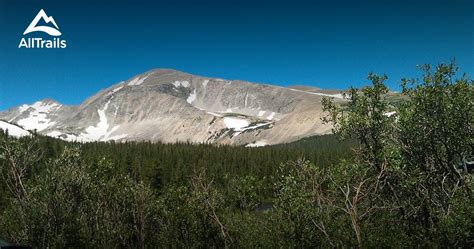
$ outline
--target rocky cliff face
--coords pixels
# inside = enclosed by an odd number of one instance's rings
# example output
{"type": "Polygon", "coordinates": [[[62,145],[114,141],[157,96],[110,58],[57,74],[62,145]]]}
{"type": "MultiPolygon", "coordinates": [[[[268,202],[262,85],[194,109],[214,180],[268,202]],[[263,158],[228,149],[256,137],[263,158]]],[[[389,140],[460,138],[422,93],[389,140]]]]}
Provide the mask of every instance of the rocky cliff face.
{"type": "Polygon", "coordinates": [[[197,76],[169,69],[158,69],[141,74],[103,90],[86,100],[78,106],[66,106],[49,99],[39,101],[31,105],[23,105],[0,113],[0,119],[20,126],[28,130],[34,129],[43,134],[71,141],[155,141],[170,142],[187,141],[197,143],[212,143],[257,146],[288,142],[312,135],[328,133],[331,127],[322,123],[320,119],[322,115],[321,100],[323,96],[333,97],[338,101],[345,101],[340,94],[315,88],[300,87],[286,88],[262,84],[257,84],[236,80],[224,80],[197,76]]]}

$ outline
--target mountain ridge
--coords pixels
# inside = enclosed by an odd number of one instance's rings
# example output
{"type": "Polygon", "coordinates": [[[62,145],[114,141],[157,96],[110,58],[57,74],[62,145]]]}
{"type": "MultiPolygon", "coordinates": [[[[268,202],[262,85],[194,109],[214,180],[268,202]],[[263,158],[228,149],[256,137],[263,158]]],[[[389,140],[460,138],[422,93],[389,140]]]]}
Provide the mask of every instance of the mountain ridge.
{"type": "Polygon", "coordinates": [[[78,105],[64,105],[52,99],[47,98],[29,105],[23,105],[0,112],[0,118],[19,125],[28,130],[35,129],[42,134],[72,141],[145,141],[211,143],[256,146],[288,142],[309,136],[330,133],[331,127],[320,120],[322,114],[321,99],[325,96],[331,97],[340,102],[346,101],[341,94],[314,88],[308,90],[283,87],[237,80],[229,80],[198,76],[172,69],[157,68],[147,71],[98,91],[78,105]]]}

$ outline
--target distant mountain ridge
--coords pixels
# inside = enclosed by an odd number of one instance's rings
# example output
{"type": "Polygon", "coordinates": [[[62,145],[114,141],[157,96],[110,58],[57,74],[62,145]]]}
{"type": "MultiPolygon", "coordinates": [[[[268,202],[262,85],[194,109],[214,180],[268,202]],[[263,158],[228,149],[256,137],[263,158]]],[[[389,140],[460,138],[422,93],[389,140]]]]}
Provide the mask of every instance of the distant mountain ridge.
{"type": "Polygon", "coordinates": [[[321,101],[324,96],[334,97],[335,101],[342,102],[346,101],[338,91],[327,91],[316,88],[299,86],[292,88],[288,88],[263,84],[258,84],[237,80],[227,80],[198,76],[170,69],[155,69],[133,77],[100,91],[77,106],[67,106],[50,99],[41,100],[30,105],[21,105],[0,113],[0,119],[16,124],[27,130],[36,130],[42,134],[70,141],[147,141],[209,143],[259,146],[289,142],[313,135],[326,134],[331,131],[331,126],[321,123],[322,112],[321,101]]]}

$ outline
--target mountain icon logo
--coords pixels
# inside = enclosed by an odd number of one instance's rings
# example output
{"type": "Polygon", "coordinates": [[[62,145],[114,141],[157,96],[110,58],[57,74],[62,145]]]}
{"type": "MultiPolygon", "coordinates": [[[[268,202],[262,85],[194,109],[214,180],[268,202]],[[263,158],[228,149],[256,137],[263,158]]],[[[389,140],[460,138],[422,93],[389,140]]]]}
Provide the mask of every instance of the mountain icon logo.
{"type": "Polygon", "coordinates": [[[52,36],[60,36],[61,32],[58,30],[59,28],[55,21],[53,17],[48,17],[44,10],[42,8],[24,32],[23,35],[25,35],[32,32],[36,32],[39,31],[44,32],[52,36]],[[42,18],[45,23],[52,23],[56,28],[48,26],[37,26],[38,23],[42,18]]]}

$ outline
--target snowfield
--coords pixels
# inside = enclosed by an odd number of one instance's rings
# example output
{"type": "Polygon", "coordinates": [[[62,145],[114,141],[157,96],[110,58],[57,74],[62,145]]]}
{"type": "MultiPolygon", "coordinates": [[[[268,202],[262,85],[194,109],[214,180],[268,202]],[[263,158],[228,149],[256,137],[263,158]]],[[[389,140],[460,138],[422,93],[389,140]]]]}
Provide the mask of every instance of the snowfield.
{"type": "Polygon", "coordinates": [[[21,106],[20,109],[21,113],[26,112],[24,111],[30,110],[29,117],[20,120],[16,123],[21,126],[27,130],[32,130],[36,129],[37,131],[41,131],[55,124],[55,122],[51,122],[47,115],[60,109],[62,105],[54,103],[46,103],[39,101],[34,103],[34,104],[30,106],[26,105],[21,106]]]}
{"type": "Polygon", "coordinates": [[[248,120],[244,119],[237,118],[231,117],[224,117],[224,122],[227,128],[232,129],[235,131],[234,136],[237,136],[243,132],[249,130],[255,129],[272,123],[274,122],[266,122],[260,123],[250,126],[249,127],[250,123],[248,120]]]}
{"type": "Polygon", "coordinates": [[[1,121],[0,119],[0,129],[5,130],[3,131],[8,131],[8,134],[15,137],[21,137],[31,135],[30,132],[27,131],[15,125],[13,125],[4,121],[1,121]]]}
{"type": "Polygon", "coordinates": [[[45,135],[52,137],[58,137],[62,135],[62,133],[58,131],[53,131],[48,133],[45,135]]]}
{"type": "Polygon", "coordinates": [[[18,107],[20,113],[22,113],[27,110],[30,106],[25,104],[22,105],[18,107]]]}
{"type": "Polygon", "coordinates": [[[109,136],[120,127],[117,125],[110,129],[109,128],[108,120],[107,119],[106,112],[110,103],[111,99],[104,105],[102,109],[97,110],[99,117],[99,123],[95,126],[90,126],[86,128],[85,133],[81,133],[77,138],[78,141],[102,141],[117,140],[125,137],[128,135],[122,134],[123,135],[109,136]]]}
{"type": "Polygon", "coordinates": [[[242,130],[242,128],[246,127],[250,124],[248,120],[230,117],[225,117],[224,120],[225,126],[226,124],[227,128],[236,130],[237,131],[242,130]]]}

